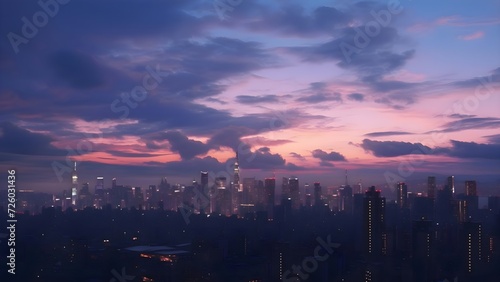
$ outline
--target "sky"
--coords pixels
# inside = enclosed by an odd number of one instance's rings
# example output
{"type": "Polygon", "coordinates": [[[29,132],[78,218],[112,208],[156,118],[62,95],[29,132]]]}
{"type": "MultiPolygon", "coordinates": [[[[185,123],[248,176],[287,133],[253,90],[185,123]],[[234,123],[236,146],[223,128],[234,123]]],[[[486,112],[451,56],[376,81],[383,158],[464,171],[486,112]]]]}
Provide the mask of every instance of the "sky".
{"type": "Polygon", "coordinates": [[[456,175],[458,192],[462,190],[464,180],[477,179],[479,194],[500,194],[500,1],[486,1],[351,1],[149,0],[85,0],[0,1],[0,5],[0,167],[4,176],[7,169],[16,169],[18,188],[56,193],[70,187],[72,161],[76,161],[80,181],[94,184],[96,175],[103,175],[107,186],[111,186],[111,178],[116,177],[119,184],[138,186],[157,184],[163,176],[171,183],[189,184],[193,179],[199,180],[200,171],[209,171],[211,176],[230,176],[237,151],[243,178],[298,176],[302,184],[319,181],[326,186],[337,186],[344,183],[347,169],[349,182],[389,189],[397,181],[407,182],[411,192],[423,189],[429,175],[437,175],[438,185],[444,184],[446,175],[456,175]]]}

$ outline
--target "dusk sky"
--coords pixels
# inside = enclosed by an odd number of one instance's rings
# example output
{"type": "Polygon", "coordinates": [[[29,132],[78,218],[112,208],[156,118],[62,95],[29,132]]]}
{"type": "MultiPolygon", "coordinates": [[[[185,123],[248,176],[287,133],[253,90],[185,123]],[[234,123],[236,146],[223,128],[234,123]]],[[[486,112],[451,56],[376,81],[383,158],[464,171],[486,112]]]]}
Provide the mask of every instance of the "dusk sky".
{"type": "Polygon", "coordinates": [[[241,177],[277,177],[280,186],[282,176],[298,176],[302,184],[318,181],[328,187],[344,183],[344,170],[348,170],[351,184],[361,180],[364,186],[376,185],[383,189],[391,178],[410,183],[410,191],[421,190],[429,175],[436,175],[442,185],[447,175],[456,175],[458,192],[463,192],[463,180],[476,179],[480,195],[499,194],[500,184],[500,1],[334,1],[200,1],[196,0],[146,1],[59,0],[44,8],[35,1],[3,1],[0,5],[0,165],[3,176],[8,168],[17,168],[18,188],[57,193],[70,188],[70,158],[78,161],[79,181],[95,184],[95,176],[104,175],[107,188],[115,176],[119,184],[141,186],[158,183],[163,176],[170,182],[188,184],[204,170],[224,175],[238,150],[241,166],[241,177]]]}

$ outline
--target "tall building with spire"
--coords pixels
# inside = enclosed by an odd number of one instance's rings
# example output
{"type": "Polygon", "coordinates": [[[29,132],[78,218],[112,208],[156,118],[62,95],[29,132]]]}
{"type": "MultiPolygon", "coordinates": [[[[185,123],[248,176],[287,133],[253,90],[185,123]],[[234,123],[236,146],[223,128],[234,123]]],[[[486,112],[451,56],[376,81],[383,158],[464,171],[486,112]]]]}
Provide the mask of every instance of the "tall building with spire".
{"type": "Polygon", "coordinates": [[[240,183],[240,172],[239,165],[238,152],[236,152],[236,157],[234,165],[233,183],[236,185],[239,185],[240,183]]]}
{"type": "Polygon", "coordinates": [[[233,178],[231,194],[232,208],[232,213],[234,214],[238,214],[239,212],[239,208],[242,201],[243,193],[243,186],[240,180],[240,170],[239,165],[238,152],[236,152],[236,157],[233,170],[233,178]]]}
{"type": "Polygon", "coordinates": [[[340,211],[344,211],[350,213],[352,212],[353,206],[353,194],[352,187],[349,185],[348,181],[347,170],[345,170],[345,184],[341,186],[338,190],[338,207],[340,211]]]}
{"type": "Polygon", "coordinates": [[[78,179],[76,167],[76,160],[74,163],[74,167],[72,173],[71,200],[72,205],[75,206],[76,206],[76,204],[78,196],[78,179]]]}

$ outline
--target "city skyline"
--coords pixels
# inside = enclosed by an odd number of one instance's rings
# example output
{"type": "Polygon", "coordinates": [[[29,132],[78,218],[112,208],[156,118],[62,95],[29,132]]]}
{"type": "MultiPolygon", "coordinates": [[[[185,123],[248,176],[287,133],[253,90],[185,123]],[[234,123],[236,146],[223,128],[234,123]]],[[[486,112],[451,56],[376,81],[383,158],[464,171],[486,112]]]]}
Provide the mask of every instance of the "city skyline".
{"type": "MultiPolygon", "coordinates": [[[[141,200],[135,203],[145,209],[156,207],[160,199],[151,195],[157,193],[162,194],[161,202],[167,203],[167,209],[172,210],[187,208],[186,204],[194,199],[188,200],[183,196],[197,189],[210,203],[209,208],[212,213],[215,203],[226,197],[226,214],[241,214],[240,207],[253,210],[257,203],[266,203],[272,206],[283,204],[282,199],[290,199],[291,208],[296,210],[300,208],[327,205],[331,211],[337,210],[352,209],[352,200],[347,200],[354,194],[370,193],[370,189],[376,189],[373,185],[360,182],[350,184],[347,169],[345,173],[345,183],[341,185],[331,185],[323,183],[323,190],[320,182],[309,183],[301,181],[298,176],[282,177],[281,187],[276,182],[276,176],[261,179],[253,177],[241,177],[239,167],[238,156],[232,166],[233,175],[225,174],[216,175],[205,171],[200,171],[199,177],[183,183],[169,183],[167,177],[162,177],[159,182],[141,186],[136,186],[121,182],[115,177],[108,181],[111,185],[107,184],[105,177],[99,175],[90,180],[78,181],[77,161],[73,163],[73,170],[71,174],[71,187],[52,194],[53,202],[37,205],[37,210],[31,212],[37,213],[41,207],[60,206],[67,208],[82,209],[86,207],[103,208],[104,205],[112,203],[112,208],[130,207],[126,193],[140,193],[141,200]],[[163,194],[170,189],[177,190],[174,194],[163,194]],[[112,200],[108,198],[104,200],[105,196],[121,198],[112,200]],[[218,190],[224,194],[208,192],[218,190]],[[179,198],[172,203],[171,198],[179,198]],[[116,189],[124,190],[118,193],[116,189]]],[[[487,195],[478,193],[476,180],[464,180],[463,186],[456,182],[455,176],[449,176],[443,179],[445,184],[441,185],[436,184],[436,176],[428,176],[426,187],[408,187],[408,183],[402,182],[394,182],[391,186],[384,189],[376,188],[379,194],[383,194],[401,209],[408,208],[408,202],[411,197],[423,197],[435,200],[436,196],[449,191],[451,197],[458,199],[465,197],[475,197],[475,208],[484,208],[488,206],[487,200],[499,195],[487,195]]],[[[19,189],[20,193],[42,192],[32,189],[19,189]]]]}
{"type": "Polygon", "coordinates": [[[233,174],[228,168],[238,152],[241,178],[299,177],[302,184],[320,182],[322,187],[343,185],[346,168],[351,185],[360,181],[367,187],[374,185],[379,189],[393,189],[393,182],[406,182],[409,189],[427,190],[427,176],[437,176],[437,187],[444,185],[448,176],[455,174],[458,192],[462,193],[467,180],[476,180],[478,195],[498,195],[500,186],[500,119],[499,106],[500,60],[498,49],[500,42],[500,4],[496,1],[456,5],[452,0],[434,4],[418,1],[322,1],[296,2],[235,1],[233,6],[219,6],[217,1],[125,1],[119,4],[72,0],[8,4],[2,2],[0,57],[0,121],[0,169],[16,168],[19,188],[51,193],[71,189],[72,161],[77,160],[79,169],[78,182],[93,181],[98,174],[108,181],[115,177],[128,185],[146,187],[164,177],[175,183],[187,183],[201,171],[233,174]]]}

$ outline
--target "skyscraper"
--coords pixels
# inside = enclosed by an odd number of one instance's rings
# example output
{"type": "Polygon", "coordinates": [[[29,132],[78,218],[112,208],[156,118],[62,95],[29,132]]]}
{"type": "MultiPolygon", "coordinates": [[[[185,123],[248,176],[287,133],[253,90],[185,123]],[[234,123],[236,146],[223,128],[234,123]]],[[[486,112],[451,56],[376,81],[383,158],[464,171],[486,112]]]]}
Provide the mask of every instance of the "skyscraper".
{"type": "Polygon", "coordinates": [[[102,176],[97,176],[96,181],[95,190],[95,194],[98,194],[103,193],[104,185],[104,177],[102,176]]]}
{"type": "Polygon", "coordinates": [[[428,220],[419,220],[412,223],[412,257],[414,277],[415,281],[433,281],[433,277],[436,270],[436,262],[435,258],[436,254],[436,246],[433,226],[433,222],[428,220]]]}
{"type": "MultiPolygon", "coordinates": [[[[349,214],[353,212],[353,190],[351,186],[349,185],[348,181],[348,177],[347,170],[345,170],[345,184],[341,186],[338,190],[338,205],[339,211],[343,211],[349,213],[349,214]]],[[[359,183],[358,189],[361,189],[361,183],[359,183]]]]}
{"type": "Polygon", "coordinates": [[[479,206],[479,199],[477,193],[477,188],[476,181],[472,180],[468,181],[465,181],[465,198],[464,196],[465,204],[465,219],[468,219],[475,216],[477,213],[479,206]]]}
{"type": "Polygon", "coordinates": [[[290,197],[292,201],[292,208],[295,209],[299,209],[300,207],[300,200],[299,183],[299,179],[296,177],[292,177],[288,179],[288,184],[290,193],[290,197]]]}
{"type": "Polygon", "coordinates": [[[146,193],[146,198],[148,206],[147,209],[155,208],[159,201],[159,190],[156,185],[149,185],[148,189],[146,193]]]}
{"type": "Polygon", "coordinates": [[[411,216],[412,220],[433,220],[434,218],[434,199],[429,197],[419,196],[415,197],[414,196],[411,206],[411,216]]]}
{"type": "Polygon", "coordinates": [[[441,190],[437,190],[435,206],[435,220],[439,223],[450,223],[454,222],[454,211],[456,210],[455,205],[453,198],[452,190],[447,188],[441,190]]]}
{"type": "Polygon", "coordinates": [[[477,188],[476,181],[472,180],[468,181],[465,181],[465,192],[466,196],[477,196],[477,188]]]}
{"type": "Polygon", "coordinates": [[[283,177],[282,180],[282,199],[285,199],[290,197],[289,183],[289,179],[287,177],[283,177]]]}
{"type": "Polygon", "coordinates": [[[235,185],[239,185],[240,183],[240,171],[239,166],[238,153],[236,153],[236,157],[234,165],[233,182],[235,185]]]}
{"type": "Polygon", "coordinates": [[[240,182],[240,171],[239,166],[238,153],[236,153],[236,159],[234,164],[234,168],[233,179],[231,190],[231,201],[232,205],[231,209],[233,214],[238,214],[242,198],[243,186],[240,182]]]}
{"type": "Polygon", "coordinates": [[[489,196],[488,199],[488,207],[491,211],[495,213],[499,213],[500,211],[500,197],[498,196],[489,196]]]}
{"type": "Polygon", "coordinates": [[[351,186],[347,185],[342,185],[338,190],[338,207],[339,211],[344,211],[350,213],[352,212],[353,206],[353,197],[352,190],[351,186]]]}
{"type": "Polygon", "coordinates": [[[256,204],[258,201],[258,197],[256,189],[256,183],[255,178],[244,178],[243,181],[243,200],[245,204],[256,204]]]}
{"type": "Polygon", "coordinates": [[[397,198],[396,198],[398,206],[400,209],[407,208],[408,206],[408,191],[407,186],[404,182],[400,182],[396,184],[396,193],[397,198]]]}
{"type": "Polygon", "coordinates": [[[314,204],[315,206],[319,206],[323,205],[322,198],[321,200],[322,194],[322,190],[321,186],[319,182],[315,182],[317,183],[314,183],[314,204]]]}
{"type": "Polygon", "coordinates": [[[436,177],[432,176],[430,176],[428,177],[427,188],[427,196],[430,198],[435,198],[436,194],[436,177]]]}
{"type": "Polygon", "coordinates": [[[361,179],[360,180],[356,185],[355,188],[355,194],[363,194],[363,189],[361,179]]]}
{"type": "Polygon", "coordinates": [[[207,189],[205,188],[208,187],[208,172],[204,171],[201,171],[201,178],[200,180],[201,186],[203,189],[207,189]]]}
{"type": "Polygon", "coordinates": [[[168,182],[166,177],[162,177],[158,186],[158,188],[160,196],[160,204],[163,210],[163,208],[164,208],[168,210],[170,209],[170,202],[172,195],[171,189],[171,185],[168,182]]]}
{"type": "Polygon", "coordinates": [[[213,212],[214,211],[223,214],[228,215],[232,214],[231,209],[231,189],[228,189],[227,184],[227,178],[222,176],[221,177],[217,177],[215,180],[215,204],[213,212]]]}
{"type": "Polygon", "coordinates": [[[92,206],[93,197],[90,193],[90,189],[89,188],[90,184],[87,182],[83,182],[79,194],[79,207],[83,209],[83,208],[92,206]]]}
{"type": "Polygon", "coordinates": [[[377,257],[386,254],[387,248],[387,244],[385,230],[385,198],[381,197],[380,190],[376,190],[374,186],[371,186],[365,194],[363,206],[363,237],[365,254],[366,254],[370,257],[377,257]]]}
{"type": "Polygon", "coordinates": [[[454,176],[449,176],[447,179],[447,189],[451,190],[452,195],[455,195],[455,183],[454,176]]]}
{"type": "Polygon", "coordinates": [[[72,180],[71,197],[71,201],[73,206],[76,206],[77,198],[78,200],[78,179],[76,167],[76,160],[74,163],[74,167],[72,173],[72,180]]]}
{"type": "Polygon", "coordinates": [[[463,271],[465,276],[469,277],[474,275],[478,273],[480,264],[482,260],[482,224],[474,222],[463,222],[461,228],[461,238],[460,242],[461,246],[461,257],[463,260],[463,271]]]}
{"type": "Polygon", "coordinates": [[[104,203],[105,198],[104,191],[104,177],[102,176],[97,176],[96,181],[96,183],[94,191],[95,197],[94,206],[98,208],[102,208],[104,203]]]}
{"type": "Polygon", "coordinates": [[[265,201],[264,204],[269,218],[273,218],[273,212],[275,200],[275,178],[266,178],[264,182],[265,197],[265,201]]]}
{"type": "Polygon", "coordinates": [[[305,206],[307,207],[311,207],[312,205],[312,197],[309,185],[307,182],[305,185],[305,206]]]}

